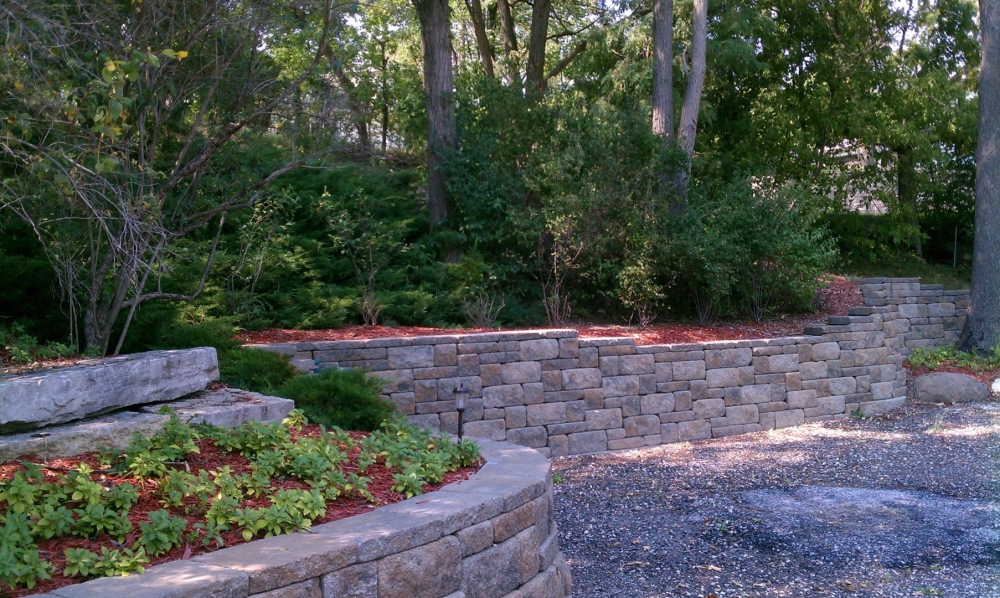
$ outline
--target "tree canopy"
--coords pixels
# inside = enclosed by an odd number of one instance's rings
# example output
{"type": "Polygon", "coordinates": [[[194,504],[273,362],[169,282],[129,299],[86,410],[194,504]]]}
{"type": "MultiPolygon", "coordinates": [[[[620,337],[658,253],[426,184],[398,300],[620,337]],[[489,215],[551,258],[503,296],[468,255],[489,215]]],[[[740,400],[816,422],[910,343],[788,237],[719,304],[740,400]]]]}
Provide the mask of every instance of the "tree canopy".
{"type": "Polygon", "coordinates": [[[689,315],[707,321],[728,313],[761,317],[770,310],[807,306],[816,278],[839,260],[871,260],[895,251],[950,263],[958,234],[963,264],[971,241],[980,55],[977,4],[968,0],[850,1],[752,0],[500,0],[242,1],[18,0],[0,5],[0,225],[0,269],[10,273],[42,259],[52,266],[52,280],[35,280],[39,293],[55,293],[46,325],[0,290],[0,316],[27,321],[46,337],[61,317],[72,342],[104,352],[152,345],[158,318],[220,319],[243,326],[317,326],[352,320],[428,323],[564,321],[574,316],[648,322],[658,314],[689,315]],[[782,237],[764,244],[759,235],[776,229],[782,237]]]}

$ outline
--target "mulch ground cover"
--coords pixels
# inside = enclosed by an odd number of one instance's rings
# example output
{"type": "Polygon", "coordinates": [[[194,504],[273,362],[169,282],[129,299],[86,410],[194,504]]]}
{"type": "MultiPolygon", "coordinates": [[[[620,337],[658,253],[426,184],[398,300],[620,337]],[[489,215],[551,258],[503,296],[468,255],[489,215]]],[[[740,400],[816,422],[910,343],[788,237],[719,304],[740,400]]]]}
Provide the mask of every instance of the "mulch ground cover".
{"type": "MultiPolygon", "coordinates": [[[[138,536],[140,522],[149,521],[145,513],[163,509],[158,492],[159,481],[141,480],[126,474],[119,475],[100,468],[97,452],[43,462],[38,458],[25,457],[14,463],[0,465],[0,482],[8,481],[17,471],[25,471],[24,462],[42,465],[46,483],[58,482],[59,476],[76,469],[80,464],[86,464],[95,471],[91,478],[108,488],[125,483],[132,484],[138,490],[139,500],[131,509],[128,516],[133,525],[133,531],[127,535],[123,545],[106,535],[93,539],[66,537],[37,541],[40,556],[54,566],[53,579],[40,581],[32,590],[0,588],[0,597],[17,598],[34,594],[42,594],[58,588],[86,581],[61,575],[66,563],[64,551],[69,548],[83,548],[99,553],[102,546],[110,549],[132,546],[138,536]]],[[[374,499],[370,501],[357,494],[344,495],[333,501],[327,501],[325,516],[312,522],[314,526],[368,512],[376,508],[405,500],[406,496],[393,490],[393,475],[401,470],[387,468],[381,459],[362,474],[369,479],[367,488],[374,499]]],[[[218,447],[213,440],[201,439],[195,442],[201,452],[189,454],[184,462],[173,465],[196,475],[201,471],[215,472],[226,466],[230,467],[234,476],[251,472],[250,460],[235,452],[229,453],[218,447]]],[[[245,543],[239,528],[221,533],[225,546],[213,543],[205,547],[200,541],[182,545],[150,560],[146,567],[186,558],[245,543]]],[[[482,463],[445,474],[441,483],[422,486],[423,493],[430,492],[450,483],[466,479],[480,468],[482,463]]],[[[348,452],[348,461],[340,467],[345,474],[358,473],[359,444],[348,452]]],[[[307,484],[291,478],[274,479],[273,489],[310,489],[307,484]]],[[[184,508],[168,508],[170,514],[188,519],[188,532],[195,523],[204,520],[204,516],[185,514],[184,508]]],[[[300,430],[291,429],[292,439],[319,435],[319,426],[307,425],[300,430]]],[[[243,499],[241,507],[267,507],[271,502],[267,496],[243,499]]],[[[368,434],[361,432],[349,432],[356,441],[365,438],[368,434]]],[[[6,502],[0,502],[0,510],[7,511],[6,502]]],[[[195,504],[196,498],[188,497],[185,502],[195,504]]]]}
{"type": "MultiPolygon", "coordinates": [[[[655,324],[645,328],[614,324],[576,323],[559,327],[579,330],[581,338],[610,337],[633,337],[639,345],[706,342],[711,341],[756,339],[800,335],[807,324],[822,320],[829,316],[846,315],[850,307],[864,305],[859,283],[842,276],[835,276],[830,279],[825,287],[818,289],[814,303],[817,310],[807,313],[774,316],[759,323],[740,321],[723,322],[709,326],[683,322],[667,322],[655,324]]],[[[259,331],[248,331],[238,335],[239,340],[249,344],[283,343],[361,339],[492,332],[497,330],[478,328],[441,328],[406,326],[345,326],[335,329],[317,330],[270,329],[259,331]]],[[[520,328],[516,330],[546,329],[552,326],[520,328]]]]}
{"type": "Polygon", "coordinates": [[[911,381],[923,375],[935,372],[946,372],[962,374],[973,378],[989,386],[1000,374],[1000,370],[976,370],[971,368],[963,367],[951,364],[944,363],[936,368],[915,368],[911,365],[907,365],[907,380],[911,381]]]}
{"type": "MultiPolygon", "coordinates": [[[[662,322],[643,328],[621,324],[575,323],[559,327],[579,330],[581,338],[614,337],[633,337],[638,345],[708,342],[712,341],[758,339],[800,335],[806,325],[823,320],[829,316],[846,315],[850,307],[863,305],[859,282],[842,276],[833,276],[817,292],[813,312],[775,315],[758,323],[743,321],[726,321],[708,326],[685,322],[662,322]]],[[[371,326],[349,325],[338,328],[318,330],[274,329],[241,332],[236,339],[248,344],[258,344],[345,340],[493,332],[497,330],[481,328],[444,328],[409,326],[371,326]]],[[[71,359],[42,359],[30,364],[18,364],[11,362],[9,352],[0,346],[0,376],[22,373],[73,364],[80,360],[71,359]]],[[[518,327],[517,330],[548,329],[552,326],[518,327]]]]}

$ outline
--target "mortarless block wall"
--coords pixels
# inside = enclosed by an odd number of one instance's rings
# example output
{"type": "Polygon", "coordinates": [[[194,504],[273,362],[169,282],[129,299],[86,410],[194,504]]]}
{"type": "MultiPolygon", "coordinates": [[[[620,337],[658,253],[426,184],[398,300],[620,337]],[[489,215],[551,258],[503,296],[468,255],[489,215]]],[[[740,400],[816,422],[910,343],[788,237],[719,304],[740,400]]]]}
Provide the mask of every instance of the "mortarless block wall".
{"type": "Polygon", "coordinates": [[[309,369],[317,358],[321,367],[364,368],[386,381],[383,392],[412,422],[453,433],[458,429],[452,391],[461,383],[471,391],[464,429],[467,436],[504,440],[536,449],[549,456],[589,453],[754,432],[849,416],[853,411],[868,415],[886,412],[906,402],[906,380],[901,360],[915,347],[942,345],[956,341],[968,309],[968,291],[943,291],[939,285],[922,285],[914,279],[863,279],[864,307],[852,308],[849,315],[829,318],[826,324],[807,327],[803,336],[768,339],[684,344],[637,346],[631,338],[580,339],[575,330],[543,330],[268,345],[258,347],[288,354],[298,366],[309,369]]]}

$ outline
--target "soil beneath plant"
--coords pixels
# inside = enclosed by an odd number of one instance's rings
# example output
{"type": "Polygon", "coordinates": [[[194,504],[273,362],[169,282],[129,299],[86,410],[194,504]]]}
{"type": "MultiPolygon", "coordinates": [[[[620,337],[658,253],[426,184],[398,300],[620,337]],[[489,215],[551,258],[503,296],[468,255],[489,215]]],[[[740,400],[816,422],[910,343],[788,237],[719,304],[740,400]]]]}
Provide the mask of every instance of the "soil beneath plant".
{"type": "MultiPolygon", "coordinates": [[[[665,322],[643,327],[613,324],[573,323],[558,327],[578,330],[582,338],[609,337],[633,337],[639,345],[706,342],[710,341],[772,338],[802,334],[805,326],[823,320],[829,316],[846,315],[850,307],[864,305],[859,282],[842,276],[833,276],[824,287],[817,290],[813,312],[796,314],[780,314],[758,323],[742,321],[723,322],[708,326],[677,322],[665,322]]],[[[497,330],[481,328],[443,328],[404,326],[355,326],[323,330],[272,329],[243,332],[236,337],[247,344],[259,344],[341,340],[493,332],[497,330]]],[[[516,330],[546,329],[552,326],[520,328],[516,330]]]]}
{"type": "Polygon", "coordinates": [[[943,364],[935,368],[915,368],[908,364],[907,377],[908,382],[913,380],[923,375],[935,372],[945,372],[962,374],[973,378],[989,386],[1000,376],[1000,370],[976,370],[965,367],[961,367],[951,364],[943,364]]]}
{"type": "Polygon", "coordinates": [[[90,358],[75,357],[65,358],[45,358],[39,359],[29,364],[14,363],[10,358],[10,352],[0,346],[0,377],[10,375],[22,374],[30,372],[78,364],[84,361],[88,361],[90,358]]]}
{"type": "MultiPolygon", "coordinates": [[[[728,321],[706,326],[683,322],[663,322],[644,327],[627,325],[578,322],[559,327],[578,330],[581,338],[612,337],[633,337],[638,345],[689,343],[729,340],[761,339],[803,334],[804,326],[824,320],[827,316],[846,315],[850,307],[863,305],[859,282],[843,276],[831,276],[824,287],[818,288],[814,301],[814,312],[776,315],[757,323],[744,321],[728,321]]],[[[370,326],[351,325],[333,329],[316,330],[274,329],[241,332],[236,338],[247,344],[261,344],[344,340],[493,332],[498,330],[483,328],[444,328],[409,326],[370,326]]],[[[42,359],[30,364],[18,364],[10,361],[10,352],[0,346],[0,376],[19,374],[76,364],[85,360],[81,358],[42,359]]],[[[519,327],[515,330],[548,329],[552,326],[519,327]]]]}
{"type": "MultiPolygon", "coordinates": [[[[18,471],[25,471],[24,461],[44,466],[45,482],[55,482],[70,469],[84,463],[97,472],[91,477],[107,488],[125,483],[135,485],[140,498],[127,515],[134,528],[126,538],[125,547],[131,546],[139,536],[140,522],[149,521],[145,513],[164,509],[158,495],[158,483],[154,480],[143,481],[130,476],[101,472],[96,452],[44,462],[31,456],[22,457],[18,462],[0,465],[0,481],[7,481],[18,471]]],[[[122,547],[110,536],[102,536],[95,539],[85,539],[74,537],[39,540],[37,544],[41,558],[53,565],[53,579],[39,581],[33,589],[0,587],[0,597],[13,598],[49,592],[57,588],[86,581],[85,579],[64,577],[61,573],[66,563],[64,552],[67,548],[85,548],[100,554],[101,547],[113,549],[122,547]]],[[[376,508],[405,500],[406,496],[393,490],[393,475],[401,470],[387,468],[381,460],[365,470],[363,476],[369,479],[367,488],[374,498],[372,502],[356,494],[345,495],[327,503],[325,516],[312,522],[317,525],[365,513],[376,508]]],[[[200,453],[189,454],[186,461],[177,465],[196,475],[203,470],[211,472],[229,465],[234,476],[250,472],[250,461],[239,454],[226,452],[209,439],[196,440],[200,453]]],[[[225,546],[212,543],[205,547],[200,541],[180,546],[150,560],[146,567],[172,561],[188,559],[194,556],[245,543],[239,528],[221,534],[225,546]]],[[[445,474],[442,483],[423,485],[423,493],[434,491],[447,484],[466,479],[481,467],[481,463],[445,474]]],[[[307,484],[292,478],[274,479],[273,489],[310,489],[307,484]]],[[[340,467],[345,474],[358,473],[357,462],[360,446],[348,453],[348,461],[340,467]]],[[[168,508],[169,513],[188,519],[188,532],[194,529],[192,524],[205,521],[203,516],[185,514],[183,508],[168,508]]],[[[265,497],[247,498],[241,503],[242,507],[265,507],[271,504],[270,498],[265,497]]],[[[292,430],[292,438],[317,435],[320,427],[308,424],[299,431],[292,430]]],[[[367,433],[351,432],[351,437],[357,440],[367,437],[367,433]]],[[[6,502],[0,502],[0,510],[6,513],[6,502]]],[[[197,499],[190,497],[184,501],[193,504],[197,499]]]]}
{"type": "Polygon", "coordinates": [[[997,468],[1000,443],[1000,402],[991,401],[941,406],[913,403],[884,416],[809,424],[786,429],[630,451],[554,459],[553,468],[562,478],[555,486],[555,508],[560,545],[573,571],[574,596],[655,598],[902,597],[994,598],[1000,595],[1000,481],[997,468]]]}

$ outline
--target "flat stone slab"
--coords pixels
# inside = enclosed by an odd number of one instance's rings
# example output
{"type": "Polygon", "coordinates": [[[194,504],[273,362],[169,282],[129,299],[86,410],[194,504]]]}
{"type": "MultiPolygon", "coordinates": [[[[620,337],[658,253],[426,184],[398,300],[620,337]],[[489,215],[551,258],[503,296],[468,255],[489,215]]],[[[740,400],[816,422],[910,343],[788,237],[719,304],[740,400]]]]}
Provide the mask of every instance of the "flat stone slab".
{"type": "MultiPolygon", "coordinates": [[[[105,448],[123,449],[137,432],[148,437],[159,431],[169,416],[159,412],[165,405],[143,406],[139,412],[125,411],[53,427],[0,437],[0,463],[7,462],[24,455],[34,454],[46,460],[58,457],[70,456],[105,448]]],[[[249,421],[280,422],[294,406],[294,401],[235,389],[223,388],[166,404],[184,421],[224,426],[236,426],[249,421]]]]}
{"type": "Polygon", "coordinates": [[[971,377],[962,374],[946,372],[933,372],[916,378],[912,385],[914,399],[920,402],[931,403],[944,403],[948,404],[964,402],[986,400],[990,395],[990,388],[986,385],[971,377]]]}
{"type": "Polygon", "coordinates": [[[205,389],[209,382],[218,379],[219,373],[216,350],[210,347],[183,350],[150,352],[86,361],[75,365],[30,373],[0,377],[0,433],[12,432],[68,422],[136,405],[173,400],[205,389]]]}
{"type": "MultiPolygon", "coordinates": [[[[234,427],[250,421],[269,422],[281,422],[294,407],[294,401],[290,400],[237,389],[223,387],[212,391],[206,391],[196,396],[166,404],[169,408],[175,412],[182,421],[193,423],[204,423],[217,426],[234,427]]],[[[159,413],[165,405],[148,405],[140,408],[141,413],[159,413]]]]}

